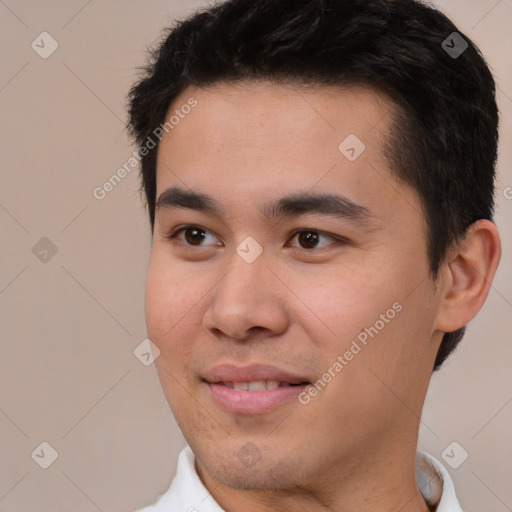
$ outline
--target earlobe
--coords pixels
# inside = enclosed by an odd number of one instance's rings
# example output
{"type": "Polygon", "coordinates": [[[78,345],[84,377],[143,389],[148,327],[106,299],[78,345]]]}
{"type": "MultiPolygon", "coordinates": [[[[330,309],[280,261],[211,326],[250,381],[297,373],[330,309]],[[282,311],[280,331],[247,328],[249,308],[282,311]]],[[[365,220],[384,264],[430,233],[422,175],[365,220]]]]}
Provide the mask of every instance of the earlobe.
{"type": "Polygon", "coordinates": [[[435,328],[443,332],[452,332],[465,325],[474,317],[481,308],[487,296],[501,256],[501,244],[497,228],[493,222],[486,220],[479,220],[468,228],[465,238],[451,250],[444,267],[445,277],[435,328]]]}

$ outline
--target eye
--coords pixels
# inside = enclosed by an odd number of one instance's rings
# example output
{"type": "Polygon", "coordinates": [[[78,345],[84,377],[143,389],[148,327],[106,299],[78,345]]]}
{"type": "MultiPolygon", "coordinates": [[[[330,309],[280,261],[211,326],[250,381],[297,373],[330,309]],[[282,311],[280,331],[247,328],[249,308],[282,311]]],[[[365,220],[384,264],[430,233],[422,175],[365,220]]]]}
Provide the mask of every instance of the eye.
{"type": "Polygon", "coordinates": [[[335,239],[334,237],[328,236],[316,230],[310,229],[303,229],[294,233],[292,240],[297,237],[297,238],[303,249],[314,249],[326,247],[333,244],[322,245],[324,246],[318,246],[318,241],[322,238],[329,239],[335,243],[340,240],[335,239]]]}
{"type": "MultiPolygon", "coordinates": [[[[202,243],[210,237],[213,241],[218,239],[207,230],[197,225],[188,225],[178,229],[166,238],[176,240],[187,246],[194,247],[200,247],[210,245],[222,245],[219,243],[206,244],[202,243]]],[[[299,242],[300,248],[308,250],[316,249],[320,249],[336,243],[342,243],[342,240],[332,236],[329,236],[317,230],[311,229],[304,229],[293,232],[291,240],[296,238],[299,242]],[[319,241],[323,238],[332,242],[330,243],[319,245],[319,241]]]]}
{"type": "MultiPolygon", "coordinates": [[[[206,244],[201,244],[202,240],[203,242],[209,233],[213,239],[214,237],[209,231],[199,226],[195,225],[188,225],[190,226],[185,226],[177,230],[167,238],[171,239],[175,239],[184,244],[195,247],[200,247],[206,244]],[[185,237],[180,237],[182,233],[185,237]]],[[[210,243],[205,245],[211,245],[210,243]]]]}

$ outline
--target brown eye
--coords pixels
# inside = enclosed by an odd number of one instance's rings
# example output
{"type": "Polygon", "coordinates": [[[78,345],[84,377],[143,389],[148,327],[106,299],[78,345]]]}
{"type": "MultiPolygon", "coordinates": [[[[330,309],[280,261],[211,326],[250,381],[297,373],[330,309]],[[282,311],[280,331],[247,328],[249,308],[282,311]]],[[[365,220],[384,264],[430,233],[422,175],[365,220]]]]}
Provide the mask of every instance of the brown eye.
{"type": "Polygon", "coordinates": [[[205,236],[205,231],[201,229],[195,228],[187,228],[183,230],[185,239],[190,245],[200,245],[205,236]]]}
{"type": "MultiPolygon", "coordinates": [[[[176,239],[180,242],[186,245],[194,247],[201,247],[205,245],[213,245],[211,244],[203,244],[202,242],[208,238],[208,236],[215,239],[215,237],[207,230],[199,226],[191,225],[180,228],[167,238],[176,239]],[[181,235],[185,235],[182,237],[181,235]]],[[[218,244],[212,244],[215,245],[220,245],[218,244]]]]}
{"type": "Polygon", "coordinates": [[[337,242],[334,238],[323,234],[318,231],[314,230],[302,230],[295,233],[293,238],[297,238],[302,249],[311,249],[327,247],[332,244],[326,244],[318,247],[319,240],[322,238],[329,239],[332,241],[337,242]]]}
{"type": "Polygon", "coordinates": [[[300,244],[305,248],[314,248],[318,242],[319,237],[317,233],[310,231],[305,231],[298,234],[298,239],[300,244]]]}

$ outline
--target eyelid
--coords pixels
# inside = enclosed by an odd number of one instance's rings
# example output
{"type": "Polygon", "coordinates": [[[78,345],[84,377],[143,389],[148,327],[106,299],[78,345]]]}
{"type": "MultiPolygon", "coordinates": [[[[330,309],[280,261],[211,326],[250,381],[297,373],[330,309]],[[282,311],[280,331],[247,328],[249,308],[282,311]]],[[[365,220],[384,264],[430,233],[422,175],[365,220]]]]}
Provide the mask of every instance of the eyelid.
{"type": "MultiPolygon", "coordinates": [[[[171,232],[171,234],[165,236],[165,238],[172,239],[176,239],[178,235],[183,231],[190,229],[194,229],[195,228],[199,230],[204,231],[212,235],[216,238],[218,238],[212,231],[201,226],[197,224],[188,224],[186,225],[179,226],[171,232]]],[[[206,247],[201,245],[195,246],[185,243],[184,245],[188,247],[206,247]]],[[[181,241],[178,242],[182,243],[181,241]]]]}
{"type": "Polygon", "coordinates": [[[343,241],[342,237],[337,236],[329,234],[321,230],[313,228],[309,228],[299,228],[293,231],[290,236],[290,240],[294,239],[298,234],[306,232],[313,232],[317,233],[321,237],[329,238],[333,243],[328,244],[327,246],[321,247],[315,247],[311,249],[307,249],[302,247],[293,246],[293,248],[300,249],[309,252],[320,251],[343,241]]]}
{"type": "MultiPolygon", "coordinates": [[[[323,247],[309,249],[293,246],[296,249],[301,249],[308,252],[320,251],[336,244],[346,244],[351,242],[347,238],[331,234],[315,228],[304,227],[295,229],[290,235],[289,240],[293,239],[299,234],[305,232],[314,232],[333,241],[334,242],[323,247]]],[[[212,231],[197,224],[190,224],[186,225],[182,225],[173,230],[171,234],[165,237],[169,239],[176,239],[179,234],[184,231],[195,228],[208,233],[212,235],[216,238],[218,238],[212,231]]],[[[207,247],[209,246],[199,245],[196,246],[178,241],[187,247],[192,248],[207,247]]]]}

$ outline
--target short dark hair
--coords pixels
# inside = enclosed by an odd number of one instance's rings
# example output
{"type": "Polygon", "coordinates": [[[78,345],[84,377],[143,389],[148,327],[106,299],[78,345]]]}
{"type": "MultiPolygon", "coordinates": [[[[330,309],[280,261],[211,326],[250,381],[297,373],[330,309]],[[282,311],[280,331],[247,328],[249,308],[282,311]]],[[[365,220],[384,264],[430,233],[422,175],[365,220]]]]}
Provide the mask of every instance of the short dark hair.
{"type": "MultiPolygon", "coordinates": [[[[437,281],[439,268],[451,244],[463,238],[469,226],[479,219],[491,220],[494,212],[494,187],[498,137],[498,114],[493,77],[477,46],[443,14],[431,6],[417,0],[229,0],[201,10],[166,30],[161,42],[150,52],[150,59],[140,79],[131,89],[128,96],[128,131],[140,149],[156,127],[163,125],[171,102],[190,85],[202,87],[221,82],[261,80],[309,85],[370,86],[386,94],[395,107],[392,129],[385,149],[390,166],[399,180],[415,189],[420,196],[427,226],[426,237],[431,277],[437,281]]],[[[153,233],[155,216],[157,151],[146,152],[141,158],[141,189],[145,194],[153,233]]],[[[462,339],[465,327],[444,335],[433,369],[437,370],[462,339]]]]}

